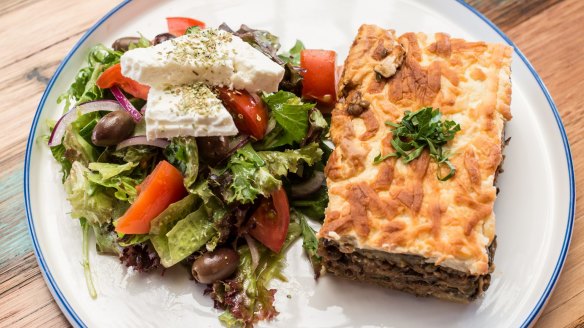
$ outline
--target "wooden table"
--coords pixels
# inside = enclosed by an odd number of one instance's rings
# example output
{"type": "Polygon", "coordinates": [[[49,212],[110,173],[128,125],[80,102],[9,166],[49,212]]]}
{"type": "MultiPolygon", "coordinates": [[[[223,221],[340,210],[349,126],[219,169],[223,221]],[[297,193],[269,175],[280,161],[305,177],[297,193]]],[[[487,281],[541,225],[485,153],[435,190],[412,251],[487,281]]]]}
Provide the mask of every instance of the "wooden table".
{"type": "MultiPolygon", "coordinates": [[[[23,200],[23,161],[26,141],[35,110],[47,83],[58,65],[74,44],[91,25],[117,4],[119,0],[78,1],[74,0],[1,0],[0,5],[0,115],[4,132],[0,133],[0,327],[67,326],[67,322],[49,292],[39,271],[27,230],[23,200]]],[[[584,142],[580,141],[584,133],[584,66],[579,62],[584,56],[584,1],[578,0],[471,0],[470,2],[502,28],[532,62],[549,89],[559,109],[571,142],[578,187],[584,187],[584,142]]],[[[576,220],[571,247],[561,278],[538,324],[539,327],[584,327],[584,225],[577,222],[584,220],[584,208],[579,194],[576,220]]]]}

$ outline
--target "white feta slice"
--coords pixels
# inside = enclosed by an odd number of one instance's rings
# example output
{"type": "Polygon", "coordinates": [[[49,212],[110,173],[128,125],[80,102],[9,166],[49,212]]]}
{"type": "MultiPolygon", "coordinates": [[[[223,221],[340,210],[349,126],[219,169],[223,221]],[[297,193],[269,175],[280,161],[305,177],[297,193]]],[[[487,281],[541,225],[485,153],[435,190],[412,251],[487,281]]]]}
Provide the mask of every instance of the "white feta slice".
{"type": "Polygon", "coordinates": [[[279,84],[283,78],[285,72],[284,68],[277,64],[265,55],[238,37],[234,36],[230,45],[234,51],[230,52],[233,54],[232,59],[234,67],[234,72],[231,76],[231,83],[230,87],[240,90],[248,90],[251,94],[259,91],[272,92],[277,92],[279,84]]]}
{"type": "Polygon", "coordinates": [[[273,92],[278,91],[278,85],[284,75],[284,69],[260,52],[244,41],[228,32],[212,28],[208,28],[164,42],[152,47],[134,49],[126,52],[121,58],[122,74],[141,83],[156,87],[168,85],[179,85],[196,82],[203,82],[215,86],[226,86],[237,89],[244,89],[250,92],[256,92],[260,91],[273,92]]]}
{"type": "Polygon", "coordinates": [[[145,112],[146,134],[148,139],[163,138],[171,138],[181,136],[223,136],[236,135],[238,131],[230,114],[217,97],[203,82],[179,86],[169,86],[164,88],[152,87],[149,92],[146,113],[145,112]]]}

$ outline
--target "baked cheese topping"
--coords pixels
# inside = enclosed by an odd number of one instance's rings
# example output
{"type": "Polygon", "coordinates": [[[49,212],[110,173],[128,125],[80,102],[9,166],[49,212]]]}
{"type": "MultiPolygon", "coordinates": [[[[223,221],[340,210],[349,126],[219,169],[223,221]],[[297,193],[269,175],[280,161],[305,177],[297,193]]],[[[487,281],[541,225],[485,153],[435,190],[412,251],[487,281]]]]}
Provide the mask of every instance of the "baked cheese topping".
{"type": "Polygon", "coordinates": [[[511,96],[510,67],[512,48],[505,45],[454,39],[443,33],[432,35],[408,33],[396,38],[394,32],[371,25],[362,25],[347,58],[339,86],[340,99],[332,114],[331,135],[336,147],[327,164],[326,170],[330,201],[319,237],[334,239],[352,247],[423,256],[428,262],[473,274],[489,273],[488,247],[495,237],[495,216],[493,212],[496,190],[493,184],[502,156],[502,136],[505,122],[511,119],[510,106],[511,96]],[[449,161],[457,168],[456,174],[446,182],[436,179],[437,166],[426,151],[417,159],[407,164],[392,157],[377,165],[373,164],[375,155],[393,153],[391,129],[385,126],[384,121],[399,122],[406,111],[415,111],[428,106],[439,108],[445,120],[455,120],[462,129],[444,149],[453,154],[449,161]]]}

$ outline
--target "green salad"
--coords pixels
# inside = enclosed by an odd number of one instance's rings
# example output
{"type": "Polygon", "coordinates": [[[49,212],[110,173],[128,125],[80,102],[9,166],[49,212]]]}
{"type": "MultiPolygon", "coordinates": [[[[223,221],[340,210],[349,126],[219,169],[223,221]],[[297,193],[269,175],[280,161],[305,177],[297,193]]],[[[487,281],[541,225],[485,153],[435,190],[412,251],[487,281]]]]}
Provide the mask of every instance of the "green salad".
{"type": "Polygon", "coordinates": [[[98,253],[117,256],[124,265],[143,274],[155,274],[176,266],[185,268],[185,278],[207,286],[205,291],[214,301],[215,307],[224,311],[219,318],[224,325],[248,327],[260,320],[270,320],[279,313],[273,304],[276,290],[269,288],[273,279],[287,280],[282,273],[286,251],[300,238],[317,277],[321,267],[315,232],[309,223],[322,221],[328,201],[323,167],[331,151],[325,142],[328,131],[327,120],[320,110],[335,105],[334,51],[305,49],[299,40],[290,51],[280,51],[279,39],[269,32],[243,26],[236,32],[224,24],[212,29],[193,19],[176,17],[168,19],[169,31],[150,39],[145,36],[125,37],[116,40],[111,48],[100,44],[89,50],[86,65],[80,69],[69,89],[58,98],[66,110],[59,121],[50,123],[49,148],[62,169],[63,185],[72,208],[71,217],[80,221],[83,234],[83,264],[89,292],[96,298],[88,256],[90,236],[94,234],[98,253]]]}

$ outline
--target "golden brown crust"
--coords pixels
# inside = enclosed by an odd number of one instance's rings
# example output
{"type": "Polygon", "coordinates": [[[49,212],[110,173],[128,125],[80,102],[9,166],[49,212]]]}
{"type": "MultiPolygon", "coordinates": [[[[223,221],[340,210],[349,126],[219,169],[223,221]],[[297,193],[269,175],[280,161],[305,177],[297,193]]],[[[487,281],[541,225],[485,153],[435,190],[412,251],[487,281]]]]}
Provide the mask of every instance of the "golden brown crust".
{"type": "Polygon", "coordinates": [[[331,136],[336,147],[327,164],[326,171],[330,201],[319,237],[351,240],[356,247],[419,255],[431,262],[474,274],[485,274],[489,271],[487,248],[494,238],[494,219],[493,209],[496,193],[493,180],[501,159],[501,137],[505,121],[511,120],[510,105],[511,96],[510,67],[512,49],[506,45],[464,41],[440,32],[430,36],[420,33],[406,33],[397,38],[392,30],[385,30],[373,25],[362,25],[348,55],[339,84],[340,99],[332,114],[331,136]],[[458,171],[452,179],[441,183],[436,177],[437,166],[426,151],[421,157],[406,165],[401,160],[389,159],[378,165],[372,164],[375,156],[392,152],[391,129],[384,126],[385,121],[398,122],[406,110],[415,111],[425,106],[439,107],[445,119],[457,120],[462,129],[447,147],[454,155],[449,159],[458,171]]]}

